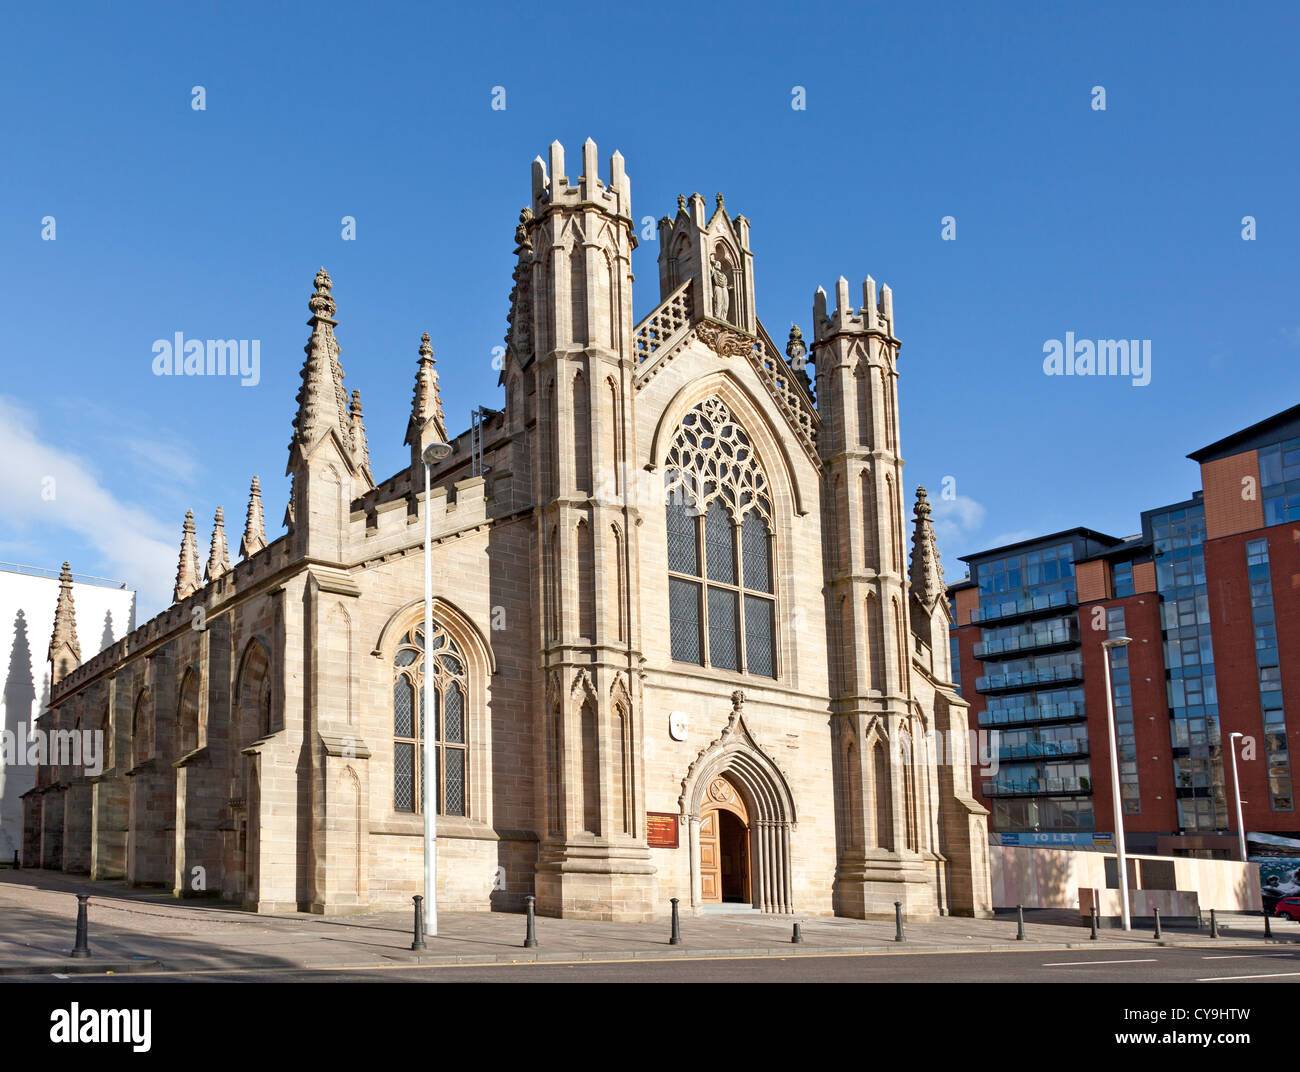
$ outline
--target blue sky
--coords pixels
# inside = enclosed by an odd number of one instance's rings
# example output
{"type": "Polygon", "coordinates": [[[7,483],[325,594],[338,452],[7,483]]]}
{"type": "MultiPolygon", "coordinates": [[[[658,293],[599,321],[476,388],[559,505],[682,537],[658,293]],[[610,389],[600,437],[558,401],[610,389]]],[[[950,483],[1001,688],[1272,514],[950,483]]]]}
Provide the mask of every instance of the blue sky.
{"type": "MultiPolygon", "coordinates": [[[[845,274],[857,295],[866,273],[893,286],[901,356],[902,445],[909,487],[954,477],[958,500],[940,504],[940,536],[950,579],[962,575],[955,557],[1010,539],[1083,524],[1122,536],[1139,528],[1139,510],[1185,497],[1199,480],[1185,453],[1295,403],[1300,345],[1296,12],[1287,5],[1154,4],[835,5],[824,10],[760,2],[727,6],[656,4],[651,11],[496,3],[442,11],[430,5],[40,5],[8,11],[0,48],[0,454],[0,559],[121,578],[140,588],[143,615],[168,601],[184,511],[195,510],[204,560],[213,509],[223,504],[236,547],[251,474],[261,475],[270,536],[277,536],[288,488],[283,475],[314,272],[323,264],[332,272],[347,386],[361,388],[374,470],[381,478],[399,469],[420,332],[432,334],[449,425],[463,429],[475,404],[501,404],[491,352],[504,335],[516,216],[529,197],[529,162],[557,137],[574,159],[585,137],[626,156],[636,218],[672,212],[677,194],[725,192],[728,210],[751,219],[759,316],[778,340],[795,321],[809,334],[813,291],[845,274]],[[154,376],[152,343],[181,331],[187,337],[260,339],[261,383],[154,376]],[[1043,344],[1066,336],[1152,340],[1151,382],[1043,375],[1043,344]],[[356,241],[341,240],[342,216],[356,218],[356,241]],[[942,217],[956,218],[957,240],[941,240],[942,217]],[[791,109],[793,86],[806,88],[807,110],[791,109]],[[1241,240],[1245,215],[1257,219],[1257,240],[1241,240]],[[193,86],[205,87],[206,111],[191,109],[193,86]],[[506,88],[506,109],[491,109],[493,86],[506,88]],[[56,240],[42,241],[43,217],[55,217],[56,240]],[[1095,85],[1106,88],[1106,111],[1092,109],[1095,85]]],[[[656,241],[636,251],[638,319],[657,303],[656,241]]]]}

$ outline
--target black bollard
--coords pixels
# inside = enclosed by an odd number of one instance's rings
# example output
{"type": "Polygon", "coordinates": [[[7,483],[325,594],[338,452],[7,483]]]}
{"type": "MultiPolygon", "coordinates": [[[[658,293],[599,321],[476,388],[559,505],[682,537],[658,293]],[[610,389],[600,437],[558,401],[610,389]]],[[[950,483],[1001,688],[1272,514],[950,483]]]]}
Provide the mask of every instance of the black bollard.
{"type": "Polygon", "coordinates": [[[86,958],[91,955],[88,945],[88,928],[87,907],[90,895],[78,894],[78,906],[75,945],[69,956],[76,958],[86,958]]]}
{"type": "Polygon", "coordinates": [[[1210,937],[1215,939],[1219,938],[1219,934],[1217,920],[1217,910],[1212,908],[1211,911],[1210,937]]]}
{"type": "Polygon", "coordinates": [[[801,927],[800,923],[796,922],[793,925],[793,931],[791,939],[791,943],[796,944],[801,944],[804,940],[801,931],[801,927]]]}
{"type": "Polygon", "coordinates": [[[423,895],[413,895],[414,907],[414,934],[413,941],[410,947],[411,950],[423,950],[427,948],[424,936],[423,895]]]}
{"type": "Polygon", "coordinates": [[[1162,933],[1161,928],[1159,911],[1158,907],[1153,908],[1154,918],[1154,938],[1158,939],[1162,938],[1162,933]]]}
{"type": "Polygon", "coordinates": [[[18,850],[15,850],[13,857],[13,867],[16,871],[21,869],[20,859],[18,850]]]}
{"type": "Polygon", "coordinates": [[[1017,905],[1018,920],[1017,940],[1021,941],[1025,940],[1024,922],[1023,913],[1023,906],[1020,904],[1017,905]]]}
{"type": "Polygon", "coordinates": [[[903,923],[901,909],[901,901],[894,901],[896,920],[896,931],[895,942],[904,942],[905,938],[903,928],[903,923]]]}
{"type": "Polygon", "coordinates": [[[671,899],[671,933],[669,943],[671,945],[680,945],[681,941],[679,919],[679,899],[675,897],[671,899]]]}
{"type": "Polygon", "coordinates": [[[1264,939],[1271,939],[1272,935],[1270,921],[1270,916],[1266,909],[1264,912],[1264,939]]]}
{"type": "Polygon", "coordinates": [[[532,948],[537,947],[538,943],[535,934],[535,895],[527,895],[526,900],[527,923],[526,936],[524,944],[524,948],[532,948]]]}
{"type": "Polygon", "coordinates": [[[1091,909],[1091,929],[1090,940],[1098,940],[1098,924],[1099,924],[1097,907],[1094,904],[1091,909]]]}

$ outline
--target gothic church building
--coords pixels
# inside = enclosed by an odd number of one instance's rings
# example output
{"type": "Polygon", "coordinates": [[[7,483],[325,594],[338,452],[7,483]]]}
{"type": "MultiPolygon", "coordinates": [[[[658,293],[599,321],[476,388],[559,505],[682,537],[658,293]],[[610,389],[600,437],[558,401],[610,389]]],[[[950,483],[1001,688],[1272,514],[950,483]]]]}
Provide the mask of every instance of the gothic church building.
{"type": "Polygon", "coordinates": [[[897,900],[909,919],[990,913],[986,812],[971,796],[966,707],[951,683],[948,604],[924,490],[905,525],[897,400],[899,348],[891,290],[867,277],[856,309],[847,282],[814,297],[811,350],[795,327],[782,355],[757,316],[749,221],[694,194],[659,222],[659,305],[634,322],[631,254],[637,243],[624,160],[615,152],[604,181],[590,140],[573,175],[558,142],[532,164],[532,203],[520,213],[500,412],[482,410],[471,431],[449,438],[429,336],[418,346],[406,468],[378,481],[371,470],[359,392],[345,392],[330,276],[317,273],[288,463],[293,485],[282,537],[267,541],[256,477],[234,565],[219,509],[202,572],[192,514],[186,517],[173,606],[87,662],[79,663],[71,587],[61,601],[51,649],[53,692],[40,728],[103,730],[107,753],[101,774],[50,761],[24,799],[23,864],[220,897],[259,911],[350,912],[404,908],[422,887],[421,733],[434,735],[440,910],[518,909],[531,893],[541,914],[633,921],[663,914],[674,895],[688,913],[724,904],[772,913],[891,916],[897,900]],[[433,631],[424,635],[424,520],[432,524],[433,631]],[[426,496],[422,445],[449,441],[426,496]],[[423,712],[424,676],[432,675],[434,711],[423,712]]]}

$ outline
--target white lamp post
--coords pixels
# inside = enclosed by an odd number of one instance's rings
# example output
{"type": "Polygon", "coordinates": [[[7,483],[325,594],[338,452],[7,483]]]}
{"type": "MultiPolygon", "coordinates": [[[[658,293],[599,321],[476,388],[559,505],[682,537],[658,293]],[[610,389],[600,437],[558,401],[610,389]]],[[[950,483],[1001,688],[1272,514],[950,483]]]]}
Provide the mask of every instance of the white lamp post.
{"type": "Polygon", "coordinates": [[[1234,732],[1229,734],[1230,742],[1231,762],[1234,787],[1236,819],[1239,838],[1239,849],[1242,862],[1246,862],[1247,855],[1242,808],[1243,801],[1241,796],[1236,756],[1235,740],[1244,736],[1239,732],[1234,732]]]}
{"type": "Polygon", "coordinates": [[[450,455],[451,447],[443,441],[432,441],[423,447],[422,454],[424,473],[424,573],[423,716],[420,727],[422,755],[421,804],[424,820],[424,927],[426,936],[437,936],[436,866],[436,816],[437,756],[433,741],[434,699],[429,647],[433,631],[432,592],[430,474],[431,466],[450,455]]]}
{"type": "Polygon", "coordinates": [[[1127,635],[1103,641],[1105,681],[1107,708],[1107,726],[1109,743],[1113,808],[1115,820],[1115,834],[1117,853],[1118,877],[1121,896],[1123,930],[1131,930],[1126,853],[1122,813],[1122,803],[1118,763],[1117,739],[1115,726],[1111,678],[1111,649],[1128,645],[1132,641],[1127,635]]]}

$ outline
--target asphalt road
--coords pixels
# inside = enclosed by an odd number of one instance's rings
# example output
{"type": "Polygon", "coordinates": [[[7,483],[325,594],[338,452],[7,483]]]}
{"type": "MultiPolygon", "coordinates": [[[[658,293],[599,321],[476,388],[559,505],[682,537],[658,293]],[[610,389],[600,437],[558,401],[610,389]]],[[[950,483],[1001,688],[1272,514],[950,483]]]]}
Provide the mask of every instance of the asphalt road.
{"type": "MultiPolygon", "coordinates": [[[[307,982],[312,983],[402,982],[465,983],[607,983],[918,982],[982,983],[986,982],[1269,983],[1300,982],[1300,950],[1255,945],[1202,948],[1157,948],[979,953],[717,958],[707,960],[625,961],[608,963],[538,964],[451,967],[439,966],[349,970],[264,970],[193,972],[157,972],[102,976],[68,976],[79,983],[307,982]]],[[[52,976],[12,976],[4,981],[56,984],[65,980],[52,976]]]]}

